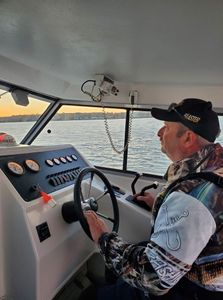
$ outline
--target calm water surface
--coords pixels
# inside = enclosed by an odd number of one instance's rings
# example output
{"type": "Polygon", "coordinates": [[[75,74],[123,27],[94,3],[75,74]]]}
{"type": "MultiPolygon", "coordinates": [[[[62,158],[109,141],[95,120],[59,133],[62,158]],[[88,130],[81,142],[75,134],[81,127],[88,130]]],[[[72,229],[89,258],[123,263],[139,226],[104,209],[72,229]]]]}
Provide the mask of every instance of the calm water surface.
{"type": "MultiPolygon", "coordinates": [[[[33,144],[39,145],[72,144],[92,163],[96,165],[122,169],[122,155],[118,155],[112,150],[105,132],[104,124],[103,120],[70,120],[68,121],[51,121],[47,126],[40,134],[33,144]],[[46,131],[50,129],[50,134],[46,131]]],[[[152,118],[140,118],[133,120],[132,137],[129,149],[128,157],[128,169],[134,171],[163,175],[165,172],[170,162],[165,155],[160,152],[160,144],[156,133],[163,123],[152,118]]],[[[1,123],[1,131],[11,133],[19,143],[34,123],[32,122],[21,122],[19,123],[1,123]]],[[[125,121],[122,119],[114,120],[109,120],[109,126],[113,136],[115,145],[120,149],[123,147],[124,125],[125,121]]],[[[223,144],[223,134],[222,132],[217,141],[223,144]]],[[[220,120],[221,124],[221,128],[223,128],[223,119],[221,116],[220,120]]]]}

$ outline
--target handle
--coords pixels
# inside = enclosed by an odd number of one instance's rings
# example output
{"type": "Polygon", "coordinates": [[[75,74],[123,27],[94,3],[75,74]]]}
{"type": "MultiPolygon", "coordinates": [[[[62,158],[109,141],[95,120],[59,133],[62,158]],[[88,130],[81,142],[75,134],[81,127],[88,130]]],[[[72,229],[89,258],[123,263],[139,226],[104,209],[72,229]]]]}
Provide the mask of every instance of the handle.
{"type": "Polygon", "coordinates": [[[159,185],[160,184],[156,181],[155,181],[150,185],[146,186],[141,190],[140,195],[143,196],[144,196],[145,191],[152,188],[154,189],[158,189],[157,188],[159,185]]]}
{"type": "Polygon", "coordinates": [[[143,174],[137,173],[136,173],[135,177],[131,184],[132,193],[133,195],[136,194],[135,185],[138,180],[143,174]]]}

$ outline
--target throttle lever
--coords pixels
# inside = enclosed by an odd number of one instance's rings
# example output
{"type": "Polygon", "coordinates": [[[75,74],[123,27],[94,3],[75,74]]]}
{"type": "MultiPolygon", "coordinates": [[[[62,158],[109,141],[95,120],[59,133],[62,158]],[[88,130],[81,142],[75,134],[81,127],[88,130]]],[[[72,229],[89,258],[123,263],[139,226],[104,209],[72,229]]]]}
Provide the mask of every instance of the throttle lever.
{"type": "MultiPolygon", "coordinates": [[[[131,184],[132,193],[133,195],[128,195],[130,196],[126,197],[126,200],[139,206],[149,211],[152,209],[144,202],[142,201],[138,201],[134,198],[133,194],[134,195],[136,194],[135,185],[139,178],[145,174],[141,173],[143,174],[136,173],[135,177],[131,184]]],[[[156,181],[153,182],[153,183],[147,186],[146,186],[141,190],[140,195],[143,196],[146,190],[152,188],[156,189],[159,185],[160,184],[156,181]]]]}
{"type": "MultiPolygon", "coordinates": [[[[159,185],[160,184],[156,181],[153,182],[153,183],[147,186],[146,186],[141,190],[140,195],[143,196],[144,196],[145,191],[152,188],[154,189],[158,189],[157,188],[159,185]]],[[[131,184],[132,193],[133,195],[136,194],[135,185],[139,178],[144,175],[143,173],[139,174],[141,173],[136,173],[135,177],[131,184]]]]}
{"type": "Polygon", "coordinates": [[[144,196],[146,190],[153,188],[153,189],[157,189],[159,185],[160,184],[156,181],[153,182],[153,183],[147,186],[146,186],[141,190],[140,195],[143,196],[144,196]]]}
{"type": "Polygon", "coordinates": [[[131,184],[132,193],[133,195],[136,194],[135,185],[138,180],[143,174],[137,173],[136,173],[135,177],[131,184]]]}

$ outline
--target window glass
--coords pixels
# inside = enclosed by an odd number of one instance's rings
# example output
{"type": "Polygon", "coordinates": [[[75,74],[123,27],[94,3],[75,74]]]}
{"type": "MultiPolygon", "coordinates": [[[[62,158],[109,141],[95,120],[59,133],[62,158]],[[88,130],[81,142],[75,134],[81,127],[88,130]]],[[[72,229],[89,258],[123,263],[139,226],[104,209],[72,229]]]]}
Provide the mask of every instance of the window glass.
{"type": "MultiPolygon", "coordinates": [[[[36,139],[32,144],[41,145],[63,144],[67,143],[71,144],[94,165],[109,167],[113,168],[122,169],[123,159],[123,155],[116,154],[112,149],[106,133],[102,108],[96,108],[72,106],[63,106],[36,139]]],[[[125,110],[117,109],[106,109],[106,113],[108,120],[109,129],[115,144],[119,150],[123,148],[125,124],[125,110]]]]}
{"type": "MultiPolygon", "coordinates": [[[[160,150],[160,144],[159,139],[157,135],[158,130],[163,126],[163,122],[152,118],[150,112],[135,112],[134,117],[132,129],[132,137],[131,142],[129,147],[128,160],[128,164],[127,169],[133,171],[141,173],[147,173],[159,175],[164,175],[168,167],[171,162],[160,150]]],[[[222,130],[220,136],[215,141],[223,144],[223,116],[219,116],[220,126],[222,130]]]]}
{"type": "Polygon", "coordinates": [[[160,149],[160,143],[159,139],[157,135],[157,131],[163,126],[163,122],[152,118],[150,112],[143,112],[134,112],[134,117],[132,125],[132,138],[129,147],[128,158],[128,162],[127,169],[133,171],[141,173],[147,173],[151,174],[162,175],[166,172],[167,168],[170,163],[165,154],[162,153],[160,149]]]}
{"type": "Polygon", "coordinates": [[[12,97],[10,93],[0,89],[0,132],[4,132],[14,137],[17,143],[20,143],[23,138],[28,132],[42,113],[45,111],[49,104],[49,102],[42,101],[29,96],[29,103],[27,106],[23,106],[16,104],[12,97]]]}

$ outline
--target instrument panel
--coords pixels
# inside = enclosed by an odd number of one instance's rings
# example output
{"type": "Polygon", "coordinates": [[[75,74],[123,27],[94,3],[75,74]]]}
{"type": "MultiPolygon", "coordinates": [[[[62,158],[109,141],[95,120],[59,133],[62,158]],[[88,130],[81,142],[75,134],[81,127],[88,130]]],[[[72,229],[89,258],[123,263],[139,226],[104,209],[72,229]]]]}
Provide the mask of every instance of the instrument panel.
{"type": "Polygon", "coordinates": [[[81,170],[89,165],[74,147],[71,146],[55,150],[34,152],[26,153],[19,153],[12,155],[8,155],[0,156],[0,167],[24,200],[28,202],[40,197],[40,191],[43,191],[47,193],[51,193],[65,187],[73,184],[81,170]]]}

